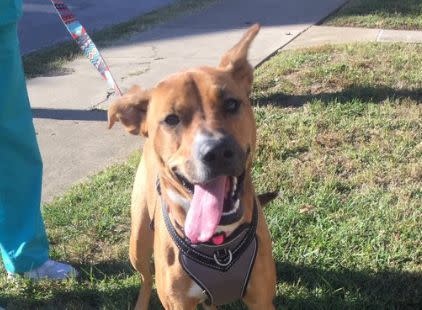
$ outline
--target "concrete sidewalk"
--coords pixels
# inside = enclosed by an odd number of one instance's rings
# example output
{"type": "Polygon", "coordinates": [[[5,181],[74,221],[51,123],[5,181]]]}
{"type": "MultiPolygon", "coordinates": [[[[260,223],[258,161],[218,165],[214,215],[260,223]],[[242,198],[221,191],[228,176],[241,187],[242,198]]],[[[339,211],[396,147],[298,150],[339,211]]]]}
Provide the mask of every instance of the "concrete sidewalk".
{"type": "Polygon", "coordinates": [[[284,49],[294,49],[317,46],[325,44],[335,44],[359,42],[394,42],[417,43],[422,43],[422,31],[394,30],[374,29],[351,27],[314,26],[309,28],[298,37],[285,46],[284,49]]]}
{"type": "MultiPolygon", "coordinates": [[[[49,46],[62,41],[69,40],[69,35],[54,7],[49,0],[24,0],[23,7],[23,16],[19,24],[20,51],[24,54],[49,46]]],[[[103,0],[99,1],[91,0],[63,0],[66,4],[75,15],[86,28],[90,32],[118,23],[123,22],[140,15],[146,13],[175,1],[176,0],[140,0],[136,1],[130,0],[103,0]]]]}
{"type": "MultiPolygon", "coordinates": [[[[249,25],[255,22],[260,22],[263,28],[255,41],[250,52],[250,60],[256,65],[309,27],[322,19],[346,1],[344,0],[322,0],[317,2],[312,0],[261,0],[224,0],[199,13],[179,18],[169,23],[119,42],[102,52],[119,84],[124,89],[136,83],[144,87],[150,87],[167,75],[182,69],[202,65],[217,65],[221,55],[235,44],[249,25]]],[[[43,201],[49,201],[55,196],[59,195],[73,184],[117,161],[124,159],[141,145],[141,139],[124,133],[122,127],[118,125],[110,131],[106,129],[105,112],[89,110],[93,108],[106,108],[107,99],[106,84],[87,60],[82,58],[67,65],[71,74],[66,75],[34,78],[28,81],[28,88],[32,106],[34,110],[34,120],[44,161],[44,178],[43,201]]]]}

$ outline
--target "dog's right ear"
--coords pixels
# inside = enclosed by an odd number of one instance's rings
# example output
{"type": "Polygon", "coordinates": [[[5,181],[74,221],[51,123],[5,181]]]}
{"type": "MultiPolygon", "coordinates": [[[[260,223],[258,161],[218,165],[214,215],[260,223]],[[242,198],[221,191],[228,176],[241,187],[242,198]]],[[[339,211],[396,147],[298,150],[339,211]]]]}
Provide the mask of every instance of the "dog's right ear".
{"type": "Polygon", "coordinates": [[[248,51],[253,40],[256,36],[260,29],[260,24],[255,24],[248,29],[239,42],[223,55],[220,62],[219,67],[224,69],[230,72],[234,80],[245,89],[248,95],[250,94],[253,80],[253,68],[247,59],[248,51]]]}
{"type": "Polygon", "coordinates": [[[150,96],[149,92],[143,90],[138,86],[133,86],[128,92],[111,104],[108,110],[108,126],[110,130],[116,121],[120,121],[128,132],[135,135],[141,134],[148,137],[148,133],[146,123],[146,117],[150,96]]]}

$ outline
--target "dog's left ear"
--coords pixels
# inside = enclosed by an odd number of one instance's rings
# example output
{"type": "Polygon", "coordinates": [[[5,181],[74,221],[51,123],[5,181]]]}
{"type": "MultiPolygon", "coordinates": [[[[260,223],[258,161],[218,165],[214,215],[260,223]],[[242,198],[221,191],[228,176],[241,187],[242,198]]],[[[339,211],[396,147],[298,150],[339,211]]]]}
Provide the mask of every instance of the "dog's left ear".
{"type": "Polygon", "coordinates": [[[248,95],[250,94],[253,80],[253,68],[247,60],[248,52],[251,43],[261,28],[259,24],[255,24],[249,28],[242,38],[237,44],[224,54],[220,62],[219,67],[226,70],[230,72],[234,80],[241,85],[246,91],[248,95]]]}

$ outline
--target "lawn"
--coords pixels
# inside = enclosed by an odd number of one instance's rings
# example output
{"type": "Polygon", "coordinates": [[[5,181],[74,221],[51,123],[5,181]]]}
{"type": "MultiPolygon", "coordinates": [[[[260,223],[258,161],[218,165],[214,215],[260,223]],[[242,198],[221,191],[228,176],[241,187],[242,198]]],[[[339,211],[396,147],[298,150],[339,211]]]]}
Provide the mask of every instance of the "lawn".
{"type": "MultiPolygon", "coordinates": [[[[259,191],[281,189],[283,195],[265,209],[273,240],[273,251],[277,266],[278,278],[276,308],[303,309],[418,309],[422,307],[422,249],[421,238],[422,186],[422,44],[371,44],[328,46],[301,50],[280,52],[257,69],[252,96],[258,125],[258,150],[253,171],[254,181],[259,191]]],[[[83,278],[62,283],[32,283],[28,281],[9,283],[0,274],[0,305],[12,309],[40,308],[45,309],[128,309],[134,305],[140,283],[138,275],[131,269],[128,259],[129,202],[134,171],[140,155],[135,154],[125,163],[110,168],[71,190],[43,208],[51,243],[52,255],[55,259],[70,261],[81,270],[83,278]]],[[[245,309],[239,303],[221,309],[245,309]]],[[[156,294],[151,309],[160,309],[156,294]]]]}
{"type": "Polygon", "coordinates": [[[422,1],[418,0],[350,0],[347,4],[332,16],[325,21],[325,24],[335,26],[347,26],[373,28],[394,29],[422,30],[422,1]]]}

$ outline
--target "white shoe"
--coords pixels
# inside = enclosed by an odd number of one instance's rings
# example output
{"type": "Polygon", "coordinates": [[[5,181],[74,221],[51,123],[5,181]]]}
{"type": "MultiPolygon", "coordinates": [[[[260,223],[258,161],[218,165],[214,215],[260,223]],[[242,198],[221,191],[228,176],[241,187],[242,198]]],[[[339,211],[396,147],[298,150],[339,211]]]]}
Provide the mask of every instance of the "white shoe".
{"type": "Polygon", "coordinates": [[[52,280],[63,280],[76,277],[79,275],[75,268],[67,264],[65,264],[52,260],[47,260],[44,264],[37,268],[27,272],[21,274],[17,273],[12,273],[8,272],[8,279],[14,279],[20,276],[30,279],[35,280],[47,279],[52,280]]]}

